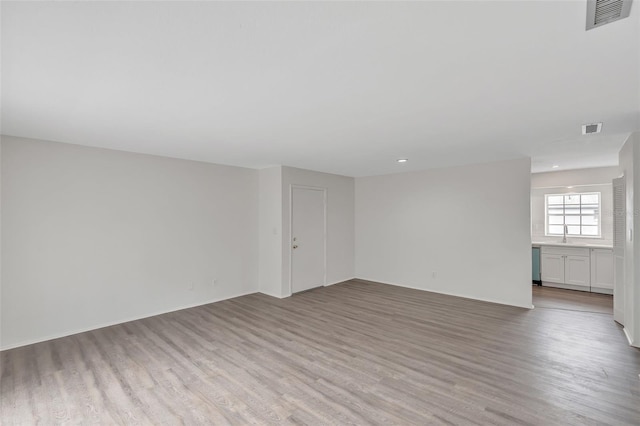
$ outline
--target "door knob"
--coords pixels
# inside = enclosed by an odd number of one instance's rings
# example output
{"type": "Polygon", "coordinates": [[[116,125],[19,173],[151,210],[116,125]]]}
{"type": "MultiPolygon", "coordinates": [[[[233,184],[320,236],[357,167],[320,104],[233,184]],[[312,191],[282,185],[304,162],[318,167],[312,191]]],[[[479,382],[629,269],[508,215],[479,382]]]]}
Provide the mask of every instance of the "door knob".
{"type": "Polygon", "coordinates": [[[293,245],[293,249],[297,249],[298,247],[298,245],[293,245]]]}

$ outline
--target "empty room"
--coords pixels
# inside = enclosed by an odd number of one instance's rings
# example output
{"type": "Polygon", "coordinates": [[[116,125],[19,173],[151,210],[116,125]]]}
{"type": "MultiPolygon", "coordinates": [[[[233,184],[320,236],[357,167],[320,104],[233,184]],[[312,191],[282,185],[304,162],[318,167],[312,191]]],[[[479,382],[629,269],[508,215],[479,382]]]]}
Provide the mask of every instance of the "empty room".
{"type": "Polygon", "coordinates": [[[0,424],[5,425],[295,425],[597,425],[640,425],[640,245],[634,231],[640,223],[640,132],[640,4],[631,0],[485,1],[404,2],[262,1],[0,1],[1,92],[0,187],[0,424]]]}

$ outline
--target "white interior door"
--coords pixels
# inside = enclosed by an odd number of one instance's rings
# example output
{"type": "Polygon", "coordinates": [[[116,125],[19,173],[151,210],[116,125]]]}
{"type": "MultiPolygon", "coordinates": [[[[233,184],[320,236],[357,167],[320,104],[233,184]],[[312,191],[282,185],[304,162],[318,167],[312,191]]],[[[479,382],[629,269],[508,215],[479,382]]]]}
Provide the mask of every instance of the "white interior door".
{"type": "Polygon", "coordinates": [[[614,266],[614,286],[613,290],[614,320],[624,326],[625,286],[625,256],[626,234],[626,222],[627,218],[626,207],[626,196],[625,179],[624,176],[613,180],[614,204],[614,242],[613,246],[614,266]]]}
{"type": "Polygon", "coordinates": [[[291,290],[294,293],[325,285],[326,263],[325,259],[326,215],[325,203],[326,197],[326,190],[319,188],[292,187],[291,196],[291,290]]]}

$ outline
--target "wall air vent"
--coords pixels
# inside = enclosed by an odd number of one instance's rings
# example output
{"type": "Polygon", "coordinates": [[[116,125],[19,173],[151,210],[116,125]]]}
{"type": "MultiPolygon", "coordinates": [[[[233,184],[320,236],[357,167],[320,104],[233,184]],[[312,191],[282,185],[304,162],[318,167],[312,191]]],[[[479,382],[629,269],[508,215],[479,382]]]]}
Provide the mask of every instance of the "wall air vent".
{"type": "Polygon", "coordinates": [[[602,128],[602,123],[600,122],[601,123],[586,124],[582,125],[582,134],[585,135],[591,134],[600,133],[602,128]]]}
{"type": "Polygon", "coordinates": [[[629,16],[631,7],[632,0],[587,0],[587,11],[586,30],[589,30],[629,16]]]}

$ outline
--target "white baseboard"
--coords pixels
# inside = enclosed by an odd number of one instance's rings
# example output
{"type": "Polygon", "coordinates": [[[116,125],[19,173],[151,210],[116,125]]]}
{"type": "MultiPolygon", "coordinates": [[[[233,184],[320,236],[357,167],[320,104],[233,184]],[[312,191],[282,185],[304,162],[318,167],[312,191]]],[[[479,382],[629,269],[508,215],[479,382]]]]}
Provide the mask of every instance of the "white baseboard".
{"type": "Polygon", "coordinates": [[[261,290],[257,292],[259,293],[270,297],[278,298],[279,299],[283,299],[290,296],[284,295],[280,295],[264,291],[261,290]]]}
{"type": "Polygon", "coordinates": [[[605,294],[611,296],[613,296],[613,290],[612,288],[592,287],[591,288],[591,293],[605,294]]]}
{"type": "Polygon", "coordinates": [[[557,283],[542,281],[542,286],[544,287],[548,287],[564,289],[572,290],[589,292],[590,291],[590,287],[588,286],[584,286],[567,284],[557,283]]]}
{"type": "Polygon", "coordinates": [[[590,287],[590,291],[593,293],[609,295],[613,295],[613,289],[604,288],[596,287],[590,287]]]}
{"type": "Polygon", "coordinates": [[[344,279],[337,281],[326,284],[325,283],[325,287],[326,287],[342,283],[355,279],[355,277],[350,278],[344,279]]]}
{"type": "Polygon", "coordinates": [[[112,322],[99,324],[91,327],[72,330],[36,339],[31,339],[6,346],[0,347],[0,351],[8,350],[20,347],[52,340],[77,334],[95,330],[116,325],[173,312],[205,305],[251,294],[257,293],[257,291],[249,291],[226,297],[220,298],[216,298],[202,302],[187,305],[174,308],[164,311],[160,311],[155,313],[138,316],[112,322]]]}
{"type": "Polygon", "coordinates": [[[633,341],[626,327],[624,327],[623,330],[624,334],[627,339],[630,346],[633,346],[636,347],[633,345],[633,341]]]}
{"type": "Polygon", "coordinates": [[[391,285],[400,287],[407,288],[429,292],[451,296],[467,299],[498,304],[508,306],[510,306],[527,309],[534,309],[534,305],[518,305],[501,301],[485,298],[472,297],[468,295],[463,295],[454,293],[446,292],[430,289],[395,283],[387,282],[366,278],[354,278],[354,280],[376,283],[391,285]]]}
{"type": "MultiPolygon", "coordinates": [[[[274,297],[280,299],[284,299],[292,296],[292,293],[284,294],[285,295],[280,294],[276,294],[260,290],[259,289],[259,293],[272,297],[274,297]]],[[[323,287],[327,287],[349,281],[356,278],[345,278],[347,279],[343,279],[336,281],[324,284],[324,286],[317,287],[319,288],[323,287]]]]}
{"type": "Polygon", "coordinates": [[[604,288],[600,287],[595,287],[575,285],[556,283],[543,281],[542,284],[543,287],[547,287],[564,289],[580,291],[609,295],[613,295],[613,289],[604,288]]]}

